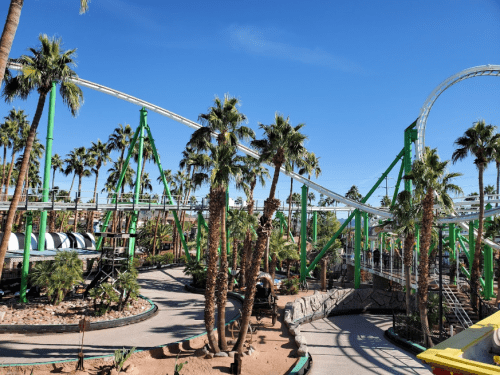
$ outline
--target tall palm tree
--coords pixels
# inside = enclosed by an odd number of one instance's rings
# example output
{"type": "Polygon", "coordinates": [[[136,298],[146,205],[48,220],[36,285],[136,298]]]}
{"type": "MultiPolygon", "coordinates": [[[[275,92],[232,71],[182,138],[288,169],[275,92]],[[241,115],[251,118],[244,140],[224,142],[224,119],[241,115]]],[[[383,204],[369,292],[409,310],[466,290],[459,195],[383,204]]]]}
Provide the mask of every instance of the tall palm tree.
{"type": "Polygon", "coordinates": [[[73,174],[72,182],[69,191],[69,196],[71,196],[71,194],[74,184],[76,177],[76,166],[78,165],[79,161],[79,159],[84,156],[82,155],[78,155],[78,151],[82,152],[82,149],[77,147],[68,154],[65,156],[68,156],[64,159],[65,167],[63,173],[67,176],[71,174],[73,174]]]}
{"type": "MultiPolygon", "coordinates": [[[[260,161],[250,156],[246,156],[243,160],[244,167],[243,168],[242,173],[236,184],[237,188],[241,188],[244,190],[246,197],[247,210],[249,215],[253,215],[254,209],[254,203],[253,194],[258,182],[260,186],[265,187],[266,179],[270,178],[269,171],[260,162],[260,161]]],[[[240,286],[246,285],[246,275],[251,263],[252,247],[252,233],[251,228],[248,228],[244,241],[244,248],[241,257],[240,286]]]]}
{"type": "Polygon", "coordinates": [[[405,178],[413,180],[415,187],[415,191],[416,199],[422,203],[422,215],[419,266],[418,270],[419,274],[418,283],[419,309],[423,332],[426,334],[429,346],[434,345],[428,336],[429,328],[427,313],[428,290],[429,280],[429,270],[428,253],[432,237],[432,228],[434,221],[434,216],[433,207],[436,199],[441,206],[446,209],[450,209],[453,204],[448,192],[459,193],[461,189],[451,181],[462,174],[459,173],[446,173],[446,169],[450,161],[445,161],[441,162],[436,149],[431,149],[426,147],[421,160],[416,160],[412,166],[412,171],[405,178]]]}
{"type": "Polygon", "coordinates": [[[276,188],[279,178],[280,169],[289,159],[294,158],[298,155],[303,155],[306,151],[303,145],[307,137],[299,132],[304,125],[291,126],[289,118],[285,118],[277,113],[273,124],[269,125],[260,124],[260,128],[264,131],[265,139],[252,141],[252,146],[258,150],[261,154],[260,160],[268,163],[272,163],[275,169],[269,195],[264,204],[264,208],[257,231],[257,242],[252,259],[252,263],[248,277],[245,294],[245,298],[242,309],[242,313],[241,328],[238,340],[235,346],[235,350],[241,353],[245,340],[255,295],[256,287],[256,282],[260,267],[260,263],[266,247],[268,237],[272,228],[272,218],[280,203],[275,197],[276,188]]]}
{"type": "Polygon", "coordinates": [[[392,203],[390,198],[388,197],[390,196],[385,195],[380,201],[381,206],[384,207],[389,207],[391,204],[392,203]]]}
{"type": "Polygon", "coordinates": [[[51,167],[53,171],[52,185],[52,189],[54,189],[55,183],[55,175],[57,171],[61,172],[63,171],[63,167],[64,161],[56,152],[51,158],[51,167]]]}
{"type": "MultiPolygon", "coordinates": [[[[165,179],[169,184],[169,189],[174,187],[175,183],[172,180],[172,172],[169,168],[168,170],[163,170],[163,173],[165,177],[165,179]]],[[[163,225],[166,225],[166,223],[168,215],[168,210],[165,210],[164,214],[163,215],[163,225]]],[[[157,179],[158,183],[162,185],[163,185],[163,180],[162,182],[161,174],[157,179]]],[[[162,200],[166,199],[166,195],[167,193],[164,187],[163,192],[163,196],[162,200]]]]}
{"type": "MultiPolygon", "coordinates": [[[[149,136],[145,136],[144,139],[143,146],[142,161],[141,178],[141,182],[145,172],[145,168],[146,162],[151,161],[155,162],[152,146],[150,141],[149,136]]],[[[139,157],[138,153],[139,149],[139,142],[136,142],[134,146],[133,155],[134,160],[137,164],[139,157]]]]}
{"type": "Polygon", "coordinates": [[[225,95],[223,102],[216,96],[213,106],[209,107],[207,113],[200,114],[198,119],[204,126],[196,130],[192,135],[188,145],[198,152],[204,151],[210,154],[210,161],[212,165],[210,179],[211,196],[209,205],[210,219],[210,226],[209,231],[210,239],[209,258],[207,270],[207,283],[205,297],[206,301],[205,308],[205,324],[209,337],[209,342],[212,348],[216,352],[227,349],[227,344],[225,338],[225,308],[227,300],[227,254],[225,250],[226,241],[225,216],[226,189],[231,178],[235,177],[237,169],[235,163],[236,146],[240,140],[254,139],[254,133],[252,129],[242,125],[246,118],[238,109],[239,99],[225,95]],[[217,324],[219,344],[214,341],[213,329],[215,310],[213,303],[216,279],[219,286],[217,293],[218,318],[217,324]],[[219,272],[216,276],[217,243],[216,238],[219,234],[219,226],[221,230],[221,262],[219,272]],[[211,144],[211,136],[217,132],[217,148],[211,144]]]}
{"type": "MultiPolygon", "coordinates": [[[[488,185],[484,187],[484,194],[487,195],[492,195],[496,193],[496,190],[494,186],[492,185],[488,185]]],[[[490,198],[492,197],[488,197],[488,200],[492,199],[490,198]]]]}
{"type": "MultiPolygon", "coordinates": [[[[39,160],[43,155],[45,148],[40,142],[39,137],[35,136],[30,154],[29,166],[26,172],[24,186],[24,192],[30,187],[37,187],[37,184],[34,180],[32,183],[30,176],[37,180],[39,177],[38,171],[40,166],[40,162],[39,160]]],[[[22,141],[24,147],[26,140],[28,136],[30,128],[29,125],[23,129],[22,141]]],[[[16,161],[16,170],[20,170],[22,163],[22,155],[16,161]]]]}
{"type": "MultiPolygon", "coordinates": [[[[6,20],[0,41],[0,82],[4,81],[4,76],[11,48],[20,19],[21,11],[25,0],[11,0],[6,20]]],[[[80,0],[80,14],[85,13],[88,9],[88,4],[90,0],[80,0]]]]}
{"type": "Polygon", "coordinates": [[[152,186],[150,177],[148,172],[144,173],[142,178],[141,180],[141,184],[140,189],[141,195],[143,195],[145,190],[151,192],[152,192],[153,188],[152,186]]]}
{"type": "Polygon", "coordinates": [[[11,161],[7,176],[4,193],[4,200],[7,201],[8,189],[10,186],[11,177],[15,159],[17,153],[22,151],[26,144],[27,140],[27,132],[25,131],[29,126],[29,122],[27,119],[27,115],[21,110],[17,112],[14,108],[9,114],[8,119],[6,119],[6,130],[10,137],[12,146],[11,161]]]}
{"type": "MultiPolygon", "coordinates": [[[[464,159],[470,154],[475,157],[474,163],[478,169],[479,191],[479,222],[477,238],[475,246],[475,252],[471,275],[471,283],[475,289],[476,294],[479,290],[480,260],[483,236],[484,206],[483,172],[491,161],[496,160],[498,145],[500,142],[500,134],[495,134],[496,126],[485,124],[484,119],[474,123],[473,126],[466,130],[463,136],[459,137],[454,143],[457,147],[452,155],[453,164],[464,159]]],[[[474,308],[476,305],[476,296],[472,300],[474,308]]]]}
{"type": "Polygon", "coordinates": [[[11,116],[6,116],[5,119],[6,121],[0,125],[0,145],[3,146],[3,157],[2,174],[2,178],[0,187],[0,191],[2,190],[5,182],[5,178],[7,155],[7,149],[13,148],[14,141],[11,135],[15,135],[17,137],[18,130],[13,123],[9,118],[11,116]]]}
{"type": "MultiPolygon", "coordinates": [[[[110,152],[106,143],[101,142],[99,138],[96,143],[92,141],[92,144],[89,150],[91,156],[95,161],[94,169],[93,167],[92,171],[95,175],[94,194],[94,204],[97,200],[97,190],[100,168],[105,165],[112,160],[110,156],[110,152]]],[[[94,211],[90,211],[90,230],[93,234],[93,223],[94,211]]]]}

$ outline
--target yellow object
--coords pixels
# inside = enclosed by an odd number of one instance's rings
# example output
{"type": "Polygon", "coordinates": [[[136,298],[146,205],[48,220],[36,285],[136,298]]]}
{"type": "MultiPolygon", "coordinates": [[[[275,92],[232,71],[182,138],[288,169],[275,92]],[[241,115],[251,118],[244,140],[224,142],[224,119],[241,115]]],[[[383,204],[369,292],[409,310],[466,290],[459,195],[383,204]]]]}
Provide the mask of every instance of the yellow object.
{"type": "MultiPolygon", "coordinates": [[[[486,375],[500,374],[500,368],[493,364],[464,358],[464,357],[473,357],[475,353],[487,353],[491,348],[486,351],[481,346],[493,341],[492,335],[500,328],[500,312],[498,312],[475,324],[469,328],[418,355],[418,358],[434,367],[443,369],[447,371],[469,374],[486,375]]],[[[493,360],[496,364],[500,364],[500,356],[494,355],[493,360]]]]}

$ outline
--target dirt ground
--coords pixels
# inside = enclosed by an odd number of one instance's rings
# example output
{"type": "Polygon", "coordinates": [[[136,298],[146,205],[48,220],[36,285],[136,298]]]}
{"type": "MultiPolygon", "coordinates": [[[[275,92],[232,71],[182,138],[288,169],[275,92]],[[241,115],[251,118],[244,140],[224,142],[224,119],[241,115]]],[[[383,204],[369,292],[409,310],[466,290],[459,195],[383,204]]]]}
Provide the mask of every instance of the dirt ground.
{"type": "MultiPolygon", "coordinates": [[[[301,291],[299,295],[287,296],[279,296],[278,302],[279,310],[279,317],[276,325],[272,327],[270,318],[265,318],[259,323],[252,316],[252,326],[258,330],[253,336],[252,346],[257,350],[250,355],[242,358],[242,374],[249,375],[283,375],[288,373],[297,363],[296,346],[283,321],[283,313],[286,303],[302,296],[311,295],[315,291],[311,290],[307,293],[301,291]]],[[[210,359],[195,356],[195,350],[201,348],[208,342],[206,336],[202,336],[190,341],[188,348],[160,348],[133,354],[131,358],[126,362],[122,373],[136,375],[142,374],[151,375],[174,375],[175,363],[187,362],[181,370],[180,375],[208,374],[230,374],[230,365],[235,359],[228,357],[217,357],[210,359]]],[[[45,375],[57,373],[63,374],[86,375],[109,374],[113,363],[111,357],[106,359],[92,360],[85,361],[85,371],[75,371],[76,363],[33,366],[27,366],[20,368],[0,368],[0,375],[12,375],[16,374],[31,375],[45,375]]],[[[227,331],[226,337],[231,340],[231,333],[227,331]]],[[[111,374],[117,374],[114,370],[111,374]]]]}

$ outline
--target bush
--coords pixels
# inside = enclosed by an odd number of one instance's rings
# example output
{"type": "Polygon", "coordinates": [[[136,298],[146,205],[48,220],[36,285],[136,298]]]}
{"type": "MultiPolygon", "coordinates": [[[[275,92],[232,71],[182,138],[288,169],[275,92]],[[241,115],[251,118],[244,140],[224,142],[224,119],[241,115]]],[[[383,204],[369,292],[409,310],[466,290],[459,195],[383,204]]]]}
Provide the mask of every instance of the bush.
{"type": "Polygon", "coordinates": [[[298,294],[299,290],[299,278],[298,276],[294,276],[292,277],[287,279],[282,282],[281,288],[281,292],[286,295],[293,295],[298,294]]]}
{"type": "Polygon", "coordinates": [[[172,264],[174,261],[174,254],[172,253],[165,253],[165,254],[161,256],[161,261],[160,259],[161,264],[172,264]]]}
{"type": "Polygon", "coordinates": [[[89,294],[91,298],[93,298],[95,314],[97,316],[101,316],[107,314],[111,308],[112,302],[118,302],[120,298],[118,294],[114,288],[112,284],[106,282],[101,284],[97,287],[92,289],[89,294]],[[98,299],[100,299],[100,304],[96,304],[98,299]]]}
{"type": "Polygon", "coordinates": [[[179,257],[178,262],[178,263],[187,264],[190,259],[191,258],[187,259],[189,258],[185,255],[183,255],[179,257]]]}
{"type": "Polygon", "coordinates": [[[76,251],[62,251],[57,254],[54,261],[47,261],[36,264],[31,274],[31,280],[32,284],[46,290],[47,296],[51,304],[58,305],[73,289],[77,285],[83,281],[82,262],[79,258],[76,251]]]}
{"type": "Polygon", "coordinates": [[[201,263],[196,260],[190,260],[186,265],[184,271],[186,275],[192,275],[193,279],[193,286],[197,288],[202,288],[203,290],[206,286],[206,282],[207,276],[205,267],[201,263]]]}

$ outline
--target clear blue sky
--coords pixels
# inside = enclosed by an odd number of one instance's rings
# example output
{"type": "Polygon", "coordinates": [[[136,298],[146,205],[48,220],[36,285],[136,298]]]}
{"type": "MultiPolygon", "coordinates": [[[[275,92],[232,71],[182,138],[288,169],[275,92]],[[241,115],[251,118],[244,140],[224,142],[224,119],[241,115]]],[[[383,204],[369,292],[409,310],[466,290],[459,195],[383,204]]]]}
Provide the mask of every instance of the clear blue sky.
{"type": "MultiPolygon", "coordinates": [[[[62,37],[65,47],[78,49],[76,70],[80,77],[130,94],[194,120],[211,105],[215,95],[231,94],[240,98],[242,111],[259,136],[258,122],[270,124],[276,111],[290,117],[293,124],[306,123],[304,131],[308,136],[307,148],[319,155],[323,172],[317,182],[342,195],[355,183],[364,195],[403,147],[403,130],[417,118],[421,106],[433,89],[446,78],[466,68],[487,64],[500,64],[500,4],[494,0],[386,1],[189,1],[175,2],[155,0],[92,0],[87,15],[78,15],[79,0],[26,0],[11,54],[15,58],[36,46],[39,33],[62,37]]],[[[487,123],[500,125],[500,77],[481,77],[462,82],[445,92],[437,101],[428,120],[426,145],[437,147],[442,158],[450,159],[454,141],[477,119],[484,118],[487,123]]],[[[99,138],[104,141],[119,123],[138,126],[139,107],[88,89],[84,89],[85,103],[76,119],[57,99],[54,152],[64,156],[75,147],[88,146],[99,138]]],[[[160,151],[164,168],[176,170],[183,149],[191,134],[191,129],[150,112],[149,121],[160,151]]],[[[470,159],[450,168],[465,173],[458,182],[467,193],[477,190],[477,173],[470,159]]],[[[26,102],[16,101],[13,106],[24,109],[32,117],[37,102],[34,97],[26,102]]],[[[288,195],[289,179],[282,175],[278,189],[281,199],[288,195]]],[[[71,177],[57,174],[56,185],[69,189],[71,177]]],[[[485,175],[485,182],[495,184],[495,167],[491,164],[485,175]]],[[[39,130],[41,139],[46,140],[47,106],[39,130]]],[[[162,192],[156,183],[157,171],[151,163],[146,169],[153,178],[156,191],[162,192]]],[[[386,190],[380,189],[369,203],[376,205],[386,190]]],[[[269,190],[257,188],[256,199],[264,200],[269,190]]],[[[0,102],[0,115],[5,116],[12,105],[0,102]]],[[[9,4],[0,5],[0,19],[5,19],[9,4]]],[[[84,190],[91,190],[94,182],[92,177],[84,182],[84,190]]],[[[388,180],[393,187],[397,175],[397,167],[388,180]]],[[[232,191],[232,197],[245,194],[232,191]]]]}

